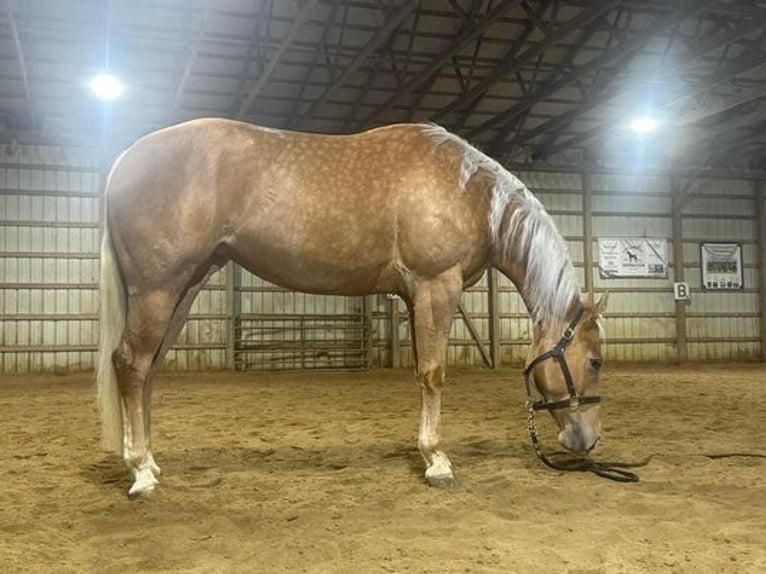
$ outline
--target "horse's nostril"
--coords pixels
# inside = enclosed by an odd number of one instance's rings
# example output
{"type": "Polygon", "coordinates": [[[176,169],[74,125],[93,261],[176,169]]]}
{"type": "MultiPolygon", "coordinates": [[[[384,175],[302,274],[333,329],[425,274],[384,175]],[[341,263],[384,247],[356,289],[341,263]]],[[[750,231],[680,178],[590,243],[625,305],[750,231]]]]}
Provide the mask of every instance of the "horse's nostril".
{"type": "Polygon", "coordinates": [[[589,453],[597,446],[601,439],[601,436],[597,436],[595,440],[592,443],[587,449],[586,452],[589,453]]]}

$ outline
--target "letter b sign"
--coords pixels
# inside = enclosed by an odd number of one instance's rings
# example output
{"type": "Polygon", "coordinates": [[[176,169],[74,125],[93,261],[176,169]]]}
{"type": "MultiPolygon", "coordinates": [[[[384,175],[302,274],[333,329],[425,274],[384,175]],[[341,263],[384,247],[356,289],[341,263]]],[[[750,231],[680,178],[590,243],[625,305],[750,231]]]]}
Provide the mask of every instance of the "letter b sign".
{"type": "Polygon", "coordinates": [[[690,300],[690,292],[688,283],[684,282],[676,282],[673,284],[674,288],[674,298],[676,301],[683,300],[690,300]]]}

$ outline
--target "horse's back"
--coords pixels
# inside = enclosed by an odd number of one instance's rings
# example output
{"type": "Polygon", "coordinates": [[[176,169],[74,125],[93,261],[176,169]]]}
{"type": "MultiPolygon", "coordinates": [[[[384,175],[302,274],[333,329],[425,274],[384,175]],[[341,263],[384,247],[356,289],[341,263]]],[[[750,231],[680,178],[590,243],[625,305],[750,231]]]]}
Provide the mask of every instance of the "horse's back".
{"type": "Polygon", "coordinates": [[[419,268],[428,275],[468,257],[466,250],[483,241],[477,220],[487,201],[457,189],[461,156],[435,141],[423,124],[400,124],[349,135],[324,135],[272,129],[224,119],[199,119],[160,130],[141,139],[128,150],[115,167],[109,192],[110,210],[119,211],[121,220],[130,222],[126,233],[153,239],[165,235],[165,242],[176,243],[176,250],[193,254],[226,245],[245,266],[268,280],[298,289],[333,292],[389,290],[404,270],[419,268]]]}

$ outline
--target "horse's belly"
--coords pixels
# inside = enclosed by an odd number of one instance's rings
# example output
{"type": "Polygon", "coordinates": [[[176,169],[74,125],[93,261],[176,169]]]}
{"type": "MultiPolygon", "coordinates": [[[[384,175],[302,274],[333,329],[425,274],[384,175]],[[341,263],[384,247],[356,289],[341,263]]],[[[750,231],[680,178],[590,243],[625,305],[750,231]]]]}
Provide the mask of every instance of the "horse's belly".
{"type": "MultiPolygon", "coordinates": [[[[274,284],[294,290],[316,293],[353,295],[364,294],[387,289],[384,279],[390,258],[390,251],[369,245],[338,240],[322,245],[309,240],[260,234],[236,238],[230,245],[236,260],[250,272],[274,284]]],[[[338,233],[339,240],[344,234],[338,233]]]]}

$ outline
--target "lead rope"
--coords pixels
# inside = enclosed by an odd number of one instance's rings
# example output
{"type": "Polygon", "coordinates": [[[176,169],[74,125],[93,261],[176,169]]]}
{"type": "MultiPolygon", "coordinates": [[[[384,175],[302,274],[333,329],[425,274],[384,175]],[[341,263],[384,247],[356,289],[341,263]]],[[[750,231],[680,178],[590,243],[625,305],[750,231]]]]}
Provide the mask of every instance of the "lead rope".
{"type": "Polygon", "coordinates": [[[571,458],[564,463],[551,460],[543,451],[540,443],[535,420],[535,411],[530,398],[527,402],[527,417],[528,429],[532,445],[536,455],[545,465],[555,470],[591,472],[601,477],[620,482],[639,482],[639,477],[636,473],[623,469],[645,466],[651,460],[651,456],[641,461],[633,463],[617,462],[599,462],[586,458],[571,458]]]}

